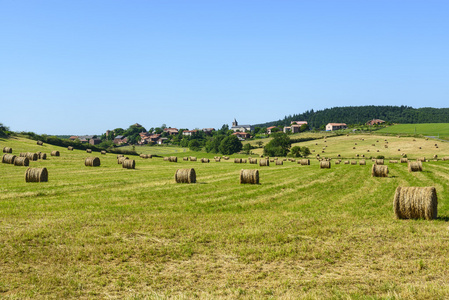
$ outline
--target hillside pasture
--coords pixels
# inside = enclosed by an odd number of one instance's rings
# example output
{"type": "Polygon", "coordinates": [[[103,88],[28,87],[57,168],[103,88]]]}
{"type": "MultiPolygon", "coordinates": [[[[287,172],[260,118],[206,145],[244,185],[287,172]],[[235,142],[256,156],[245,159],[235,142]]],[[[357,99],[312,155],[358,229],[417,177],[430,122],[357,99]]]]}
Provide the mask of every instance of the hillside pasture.
{"type": "Polygon", "coordinates": [[[378,130],[379,133],[397,134],[416,135],[430,136],[434,137],[438,137],[442,139],[449,139],[449,123],[425,123],[423,124],[398,124],[394,125],[378,130]]]}
{"type": "MultiPolygon", "coordinates": [[[[34,141],[22,139],[2,139],[0,147],[13,147],[13,153],[59,150],[62,156],[30,162],[30,167],[47,167],[50,181],[43,183],[25,183],[24,176],[26,168],[0,163],[0,297],[5,298],[201,298],[390,298],[441,299],[449,297],[449,251],[447,244],[449,213],[449,161],[425,162],[423,172],[409,173],[406,164],[387,164],[390,172],[387,178],[370,177],[372,161],[365,166],[332,163],[331,169],[322,170],[314,158],[308,167],[286,160],[282,166],[261,167],[251,164],[234,164],[232,158],[227,161],[205,163],[178,160],[176,164],[160,158],[144,159],[132,155],[136,162],[136,170],[123,169],[113,154],[88,154],[100,157],[101,167],[84,167],[85,151],[65,149],[49,145],[37,146],[34,141]],[[408,186],[435,186],[438,194],[438,219],[431,221],[394,219],[393,196],[397,185],[408,186]],[[197,184],[175,184],[174,175],[177,168],[195,168],[197,184]],[[259,169],[260,185],[238,184],[240,169],[259,169]]],[[[354,154],[341,152],[350,148],[356,136],[326,138],[328,147],[348,157],[354,154]]],[[[422,155],[415,151],[414,142],[400,138],[389,142],[404,148],[410,143],[410,157],[422,155]]],[[[364,136],[366,144],[360,145],[369,148],[373,141],[364,136]]]]}

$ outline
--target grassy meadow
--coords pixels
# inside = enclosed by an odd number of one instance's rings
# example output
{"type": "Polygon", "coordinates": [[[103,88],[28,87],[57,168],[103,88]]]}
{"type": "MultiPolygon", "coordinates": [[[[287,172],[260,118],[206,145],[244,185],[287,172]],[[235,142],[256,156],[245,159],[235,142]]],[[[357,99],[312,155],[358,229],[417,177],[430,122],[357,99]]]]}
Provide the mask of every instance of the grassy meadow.
{"type": "Polygon", "coordinates": [[[438,137],[442,139],[449,139],[449,123],[427,123],[423,124],[398,124],[386,127],[379,130],[378,132],[382,133],[395,134],[401,134],[416,135],[431,136],[438,137]]]}
{"type": "MultiPolygon", "coordinates": [[[[73,151],[46,144],[39,146],[33,141],[20,138],[0,139],[0,148],[12,146],[13,154],[41,151],[47,153],[47,159],[30,162],[31,167],[47,167],[50,181],[42,183],[24,183],[25,167],[0,163],[0,297],[7,299],[38,298],[110,298],[131,299],[190,298],[345,299],[447,299],[449,295],[449,184],[449,161],[431,161],[424,163],[423,172],[409,173],[406,164],[388,164],[389,178],[371,178],[372,161],[368,160],[366,166],[332,163],[332,169],[320,169],[317,160],[312,159],[310,167],[287,161],[281,166],[262,167],[252,164],[234,164],[233,160],[205,163],[179,160],[175,163],[163,161],[162,157],[147,159],[129,156],[136,161],[136,170],[123,169],[117,162],[116,155],[73,151]],[[395,189],[399,186],[435,186],[438,194],[438,220],[395,220],[392,206],[395,189]],[[175,184],[174,173],[180,168],[195,168],[197,184],[175,184]],[[260,169],[260,185],[239,185],[240,169],[260,169]],[[95,155],[101,159],[101,167],[84,167],[84,158],[95,155]],[[51,150],[60,150],[61,157],[50,157],[51,150]]],[[[323,156],[351,158],[357,154],[375,156],[380,154],[396,160],[403,151],[409,158],[439,156],[449,156],[449,146],[444,143],[421,139],[388,137],[388,150],[382,136],[348,135],[300,143],[323,156]]],[[[214,154],[184,152],[183,148],[176,148],[136,147],[136,151],[161,155],[167,148],[167,155],[210,157],[214,154]]]]}

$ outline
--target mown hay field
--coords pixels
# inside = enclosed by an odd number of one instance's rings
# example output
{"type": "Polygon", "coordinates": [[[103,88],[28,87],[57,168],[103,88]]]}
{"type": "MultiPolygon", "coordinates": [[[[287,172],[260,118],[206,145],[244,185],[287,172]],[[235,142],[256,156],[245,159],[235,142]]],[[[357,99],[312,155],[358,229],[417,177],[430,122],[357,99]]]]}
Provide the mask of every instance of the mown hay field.
{"type": "Polygon", "coordinates": [[[380,133],[399,134],[408,134],[415,135],[413,134],[428,136],[433,136],[443,138],[449,138],[449,123],[426,123],[422,124],[398,124],[386,127],[379,130],[380,133]]]}
{"type": "Polygon", "coordinates": [[[425,162],[422,172],[408,173],[407,164],[388,164],[389,174],[387,178],[371,177],[372,160],[367,160],[366,166],[335,164],[329,169],[320,169],[318,161],[313,158],[309,166],[287,161],[280,165],[235,164],[233,158],[205,164],[178,159],[177,163],[165,161],[160,157],[150,159],[128,156],[136,161],[136,169],[123,169],[113,154],[102,155],[100,167],[85,167],[84,160],[90,154],[77,150],[71,151],[46,144],[38,147],[33,140],[12,139],[0,141],[0,147],[11,146],[14,153],[59,150],[61,156],[30,162],[31,167],[48,168],[48,182],[25,183],[25,167],[0,163],[0,297],[5,298],[155,298],[163,297],[186,298],[388,298],[443,299],[449,297],[449,207],[448,203],[449,161],[425,162]],[[393,208],[393,198],[398,185],[405,186],[435,186],[438,197],[438,219],[432,220],[396,220],[393,208]],[[176,184],[174,178],[175,171],[181,168],[195,168],[197,184],[176,184]],[[239,184],[240,169],[259,169],[260,185],[239,184]]]}

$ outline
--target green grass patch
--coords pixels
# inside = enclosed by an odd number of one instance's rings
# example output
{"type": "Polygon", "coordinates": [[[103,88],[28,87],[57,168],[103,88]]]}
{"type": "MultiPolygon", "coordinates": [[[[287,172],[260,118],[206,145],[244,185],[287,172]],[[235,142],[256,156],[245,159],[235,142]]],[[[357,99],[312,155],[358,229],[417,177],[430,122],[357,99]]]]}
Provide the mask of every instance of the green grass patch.
{"type": "Polygon", "coordinates": [[[440,138],[449,139],[449,123],[426,123],[424,124],[398,124],[387,127],[379,130],[378,133],[398,134],[417,135],[438,137],[440,138]]]}

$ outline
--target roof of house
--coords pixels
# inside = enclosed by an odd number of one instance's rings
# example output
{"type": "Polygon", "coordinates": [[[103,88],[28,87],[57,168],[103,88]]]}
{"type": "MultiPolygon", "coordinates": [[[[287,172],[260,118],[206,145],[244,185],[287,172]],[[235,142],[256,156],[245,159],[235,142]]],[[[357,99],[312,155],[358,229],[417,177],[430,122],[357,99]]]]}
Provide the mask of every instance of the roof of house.
{"type": "Polygon", "coordinates": [[[164,128],[164,131],[178,131],[178,129],[176,128],[164,128]]]}
{"type": "Polygon", "coordinates": [[[124,137],[121,135],[117,136],[116,135],[115,139],[122,139],[124,137]]]}
{"type": "Polygon", "coordinates": [[[272,126],[270,127],[266,128],[268,129],[272,129],[278,127],[276,126],[272,126]]]}
{"type": "Polygon", "coordinates": [[[291,121],[292,126],[294,123],[300,125],[304,124],[308,124],[308,122],[306,121],[291,121]]]}
{"type": "Polygon", "coordinates": [[[329,123],[326,125],[339,126],[347,126],[347,124],[345,123],[329,123]]]}
{"type": "Polygon", "coordinates": [[[252,127],[252,125],[236,125],[238,126],[233,126],[230,128],[237,128],[248,127],[252,127]]]}

